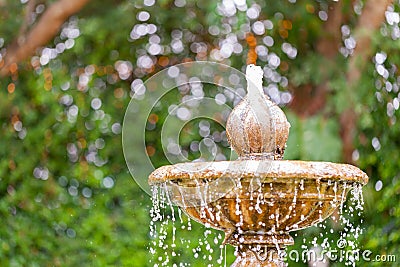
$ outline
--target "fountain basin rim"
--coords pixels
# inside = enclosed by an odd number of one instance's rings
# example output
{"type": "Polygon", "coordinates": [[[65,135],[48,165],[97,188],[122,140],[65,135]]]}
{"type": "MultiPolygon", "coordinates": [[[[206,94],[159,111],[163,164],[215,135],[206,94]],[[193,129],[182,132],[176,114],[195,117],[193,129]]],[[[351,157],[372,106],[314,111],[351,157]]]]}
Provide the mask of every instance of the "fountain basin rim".
{"type": "Polygon", "coordinates": [[[365,185],[368,181],[368,176],[361,170],[353,165],[328,162],[290,160],[236,160],[234,161],[198,162],[189,162],[163,166],[153,171],[149,176],[148,181],[150,185],[155,185],[179,179],[184,180],[199,179],[214,180],[221,177],[242,178],[272,178],[326,180],[340,181],[365,185]]]}

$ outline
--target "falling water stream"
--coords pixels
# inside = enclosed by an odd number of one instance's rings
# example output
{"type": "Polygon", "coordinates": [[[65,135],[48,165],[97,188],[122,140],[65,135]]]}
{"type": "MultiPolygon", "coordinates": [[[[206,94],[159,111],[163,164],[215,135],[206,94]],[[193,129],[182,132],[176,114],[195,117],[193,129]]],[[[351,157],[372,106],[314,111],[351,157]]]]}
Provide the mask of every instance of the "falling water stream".
{"type": "MultiPolygon", "coordinates": [[[[193,260],[201,260],[207,266],[226,266],[225,258],[226,252],[225,246],[221,245],[223,238],[223,234],[212,231],[206,227],[201,237],[196,237],[192,239],[184,239],[178,234],[182,231],[192,231],[192,220],[183,213],[180,209],[173,205],[167,193],[165,184],[159,188],[155,186],[152,187],[152,199],[153,205],[150,211],[151,222],[150,225],[150,231],[151,243],[149,247],[150,252],[153,256],[150,262],[155,266],[190,266],[190,263],[180,262],[181,253],[182,249],[187,251],[191,251],[193,260]],[[221,250],[217,253],[213,252],[217,246],[221,250]],[[196,242],[197,246],[193,246],[191,242],[196,242]],[[214,258],[216,254],[218,257],[214,258]],[[176,218],[176,212],[178,219],[176,218]]],[[[201,208],[205,215],[206,208],[201,208]]]]}

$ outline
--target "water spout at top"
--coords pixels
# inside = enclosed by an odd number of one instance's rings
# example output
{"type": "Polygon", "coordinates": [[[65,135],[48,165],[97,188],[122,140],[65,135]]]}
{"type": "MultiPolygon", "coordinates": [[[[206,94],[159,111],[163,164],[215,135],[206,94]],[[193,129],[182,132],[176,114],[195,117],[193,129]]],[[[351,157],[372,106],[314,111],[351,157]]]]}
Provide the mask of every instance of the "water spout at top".
{"type": "Polygon", "coordinates": [[[261,94],[262,95],[264,94],[262,86],[263,71],[261,67],[253,64],[251,64],[247,66],[246,71],[247,89],[249,96],[252,96],[257,97],[261,94]]]}

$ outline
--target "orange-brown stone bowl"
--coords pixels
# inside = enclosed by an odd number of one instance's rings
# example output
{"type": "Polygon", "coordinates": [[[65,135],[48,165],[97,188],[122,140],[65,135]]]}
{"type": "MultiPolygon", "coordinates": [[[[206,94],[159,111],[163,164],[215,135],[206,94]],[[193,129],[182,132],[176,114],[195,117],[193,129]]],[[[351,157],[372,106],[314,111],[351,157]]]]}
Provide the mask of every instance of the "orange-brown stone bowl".
{"type": "Polygon", "coordinates": [[[185,163],[161,167],[153,172],[149,177],[149,183],[153,185],[164,186],[168,193],[171,201],[178,206],[191,217],[202,224],[224,231],[226,235],[224,242],[239,247],[238,258],[232,266],[286,266],[277,254],[272,257],[263,257],[267,251],[275,250],[293,244],[293,240],[289,232],[309,227],[327,218],[343,203],[350,188],[363,185],[369,181],[367,175],[359,169],[351,165],[325,162],[292,161],[278,160],[238,160],[232,161],[185,163]]]}

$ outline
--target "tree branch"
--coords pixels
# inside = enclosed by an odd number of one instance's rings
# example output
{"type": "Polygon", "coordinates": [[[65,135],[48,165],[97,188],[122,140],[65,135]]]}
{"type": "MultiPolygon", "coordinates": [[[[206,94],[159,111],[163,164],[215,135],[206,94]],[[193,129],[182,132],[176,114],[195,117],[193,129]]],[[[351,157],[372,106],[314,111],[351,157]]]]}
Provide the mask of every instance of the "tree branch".
{"type": "Polygon", "coordinates": [[[59,32],[60,28],[67,18],[81,10],[90,0],[59,0],[51,5],[44,13],[37,23],[23,39],[22,37],[20,42],[16,41],[11,46],[7,48],[2,62],[0,62],[0,76],[5,76],[10,74],[10,67],[19,63],[35,53],[36,49],[46,44],[59,32]]]}
{"type": "Polygon", "coordinates": [[[323,36],[318,41],[316,48],[318,52],[322,55],[327,58],[332,59],[337,56],[340,47],[341,39],[341,26],[343,22],[343,1],[337,1],[339,2],[334,2],[329,6],[328,13],[328,19],[325,23],[323,28],[324,32],[323,36]]]}

